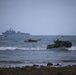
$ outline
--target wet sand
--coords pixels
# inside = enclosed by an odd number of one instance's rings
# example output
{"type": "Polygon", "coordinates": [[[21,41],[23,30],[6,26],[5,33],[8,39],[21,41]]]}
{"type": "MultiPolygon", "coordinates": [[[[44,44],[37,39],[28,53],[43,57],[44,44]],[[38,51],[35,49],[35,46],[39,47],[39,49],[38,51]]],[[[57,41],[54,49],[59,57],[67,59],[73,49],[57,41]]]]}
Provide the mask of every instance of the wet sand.
{"type": "Polygon", "coordinates": [[[13,68],[15,67],[9,68],[0,68],[0,75],[76,75],[76,65],[63,67],[57,67],[43,66],[38,67],[40,66],[38,65],[34,65],[32,66],[27,66],[23,67],[19,68],[21,67],[17,67],[13,68]]]}

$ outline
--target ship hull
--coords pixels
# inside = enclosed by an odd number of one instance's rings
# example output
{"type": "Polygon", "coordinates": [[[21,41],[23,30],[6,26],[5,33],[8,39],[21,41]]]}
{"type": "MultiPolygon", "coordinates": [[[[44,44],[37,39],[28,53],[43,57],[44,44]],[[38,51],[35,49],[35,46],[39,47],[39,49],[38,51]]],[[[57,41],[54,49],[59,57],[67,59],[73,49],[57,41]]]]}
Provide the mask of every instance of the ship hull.
{"type": "Polygon", "coordinates": [[[5,36],[9,36],[16,35],[31,35],[28,33],[17,33],[13,34],[1,33],[5,36]]]}

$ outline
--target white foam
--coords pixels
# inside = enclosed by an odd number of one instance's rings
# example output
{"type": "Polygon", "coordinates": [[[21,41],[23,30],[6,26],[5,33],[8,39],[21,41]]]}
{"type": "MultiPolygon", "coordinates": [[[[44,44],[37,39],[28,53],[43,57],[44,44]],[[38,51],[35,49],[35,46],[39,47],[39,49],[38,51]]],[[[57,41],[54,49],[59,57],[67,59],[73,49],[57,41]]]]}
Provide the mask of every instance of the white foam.
{"type": "Polygon", "coordinates": [[[17,49],[20,50],[45,50],[47,48],[42,48],[38,47],[34,48],[35,47],[27,48],[24,47],[20,48],[16,48],[17,51],[17,49]]]}
{"type": "Polygon", "coordinates": [[[71,50],[76,50],[76,46],[72,46],[72,47],[66,49],[71,50]]]}
{"type": "Polygon", "coordinates": [[[46,50],[46,48],[42,48],[38,47],[34,48],[35,47],[30,48],[24,47],[0,47],[0,50],[46,50]]]}
{"type": "Polygon", "coordinates": [[[0,50],[15,50],[17,48],[15,47],[0,47],[0,50]]]}

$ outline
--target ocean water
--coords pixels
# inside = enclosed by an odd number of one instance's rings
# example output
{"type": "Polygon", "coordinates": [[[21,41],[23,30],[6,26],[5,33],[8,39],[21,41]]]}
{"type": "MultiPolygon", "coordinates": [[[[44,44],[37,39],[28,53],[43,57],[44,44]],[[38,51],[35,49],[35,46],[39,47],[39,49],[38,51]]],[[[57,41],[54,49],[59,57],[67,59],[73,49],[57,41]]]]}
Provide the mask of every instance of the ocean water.
{"type": "Polygon", "coordinates": [[[40,35],[33,35],[25,36],[27,35],[21,36],[22,35],[18,36],[11,36],[13,35],[5,37],[4,36],[0,36],[0,67],[20,67],[30,65],[30,66],[34,64],[41,65],[47,65],[48,62],[52,62],[55,66],[58,63],[62,65],[63,66],[72,65],[76,65],[76,36],[48,36],[44,35],[46,36],[40,35]],[[73,46],[70,48],[60,48],[46,49],[47,47],[47,45],[52,44],[53,44],[53,41],[58,39],[63,40],[67,40],[72,42],[73,46]],[[25,40],[27,41],[29,39],[34,39],[36,40],[41,39],[37,42],[24,42],[25,40]]]}

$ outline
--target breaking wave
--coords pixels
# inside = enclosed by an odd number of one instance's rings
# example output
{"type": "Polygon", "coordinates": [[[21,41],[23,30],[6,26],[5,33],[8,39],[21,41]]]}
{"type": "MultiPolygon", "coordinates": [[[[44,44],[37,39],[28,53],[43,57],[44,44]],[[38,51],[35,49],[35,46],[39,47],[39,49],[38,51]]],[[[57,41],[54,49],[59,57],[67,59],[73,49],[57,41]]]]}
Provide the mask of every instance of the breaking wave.
{"type": "MultiPolygon", "coordinates": [[[[40,47],[0,47],[0,50],[46,50],[46,48],[40,47]]],[[[56,50],[76,50],[76,46],[73,46],[69,48],[59,48],[56,50]]],[[[52,48],[52,50],[53,50],[53,49],[52,48]]]]}
{"type": "Polygon", "coordinates": [[[66,49],[71,50],[76,50],[76,46],[72,46],[72,47],[66,49]]]}
{"type": "Polygon", "coordinates": [[[36,47],[29,48],[25,47],[0,47],[0,50],[46,50],[46,48],[42,48],[38,47],[34,48],[36,47]]]}
{"type": "Polygon", "coordinates": [[[13,64],[20,63],[24,63],[20,61],[7,61],[3,60],[5,61],[0,61],[0,63],[15,63],[13,64]]]}

